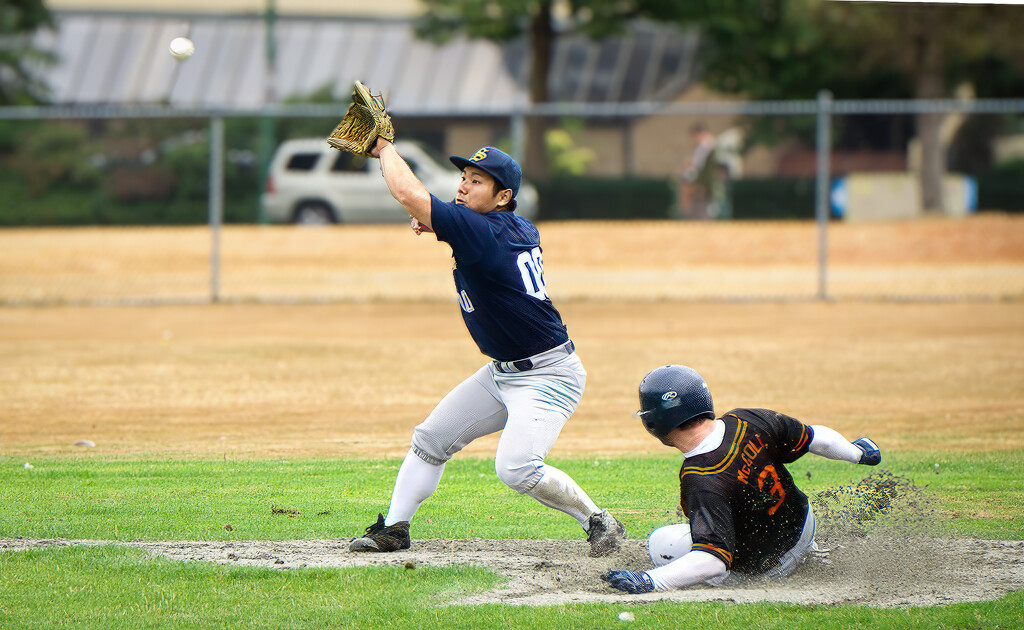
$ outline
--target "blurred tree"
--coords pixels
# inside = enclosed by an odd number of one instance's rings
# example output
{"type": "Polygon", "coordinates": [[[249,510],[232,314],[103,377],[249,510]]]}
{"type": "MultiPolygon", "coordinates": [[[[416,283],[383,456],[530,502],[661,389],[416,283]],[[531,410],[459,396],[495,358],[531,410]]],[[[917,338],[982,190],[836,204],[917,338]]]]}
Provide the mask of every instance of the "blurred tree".
{"type": "Polygon", "coordinates": [[[576,144],[578,136],[582,133],[584,125],[582,118],[561,119],[558,128],[548,130],[545,138],[550,175],[554,177],[565,176],[584,176],[589,165],[596,157],[594,150],[588,147],[580,147],[576,144]]]}
{"type": "MultiPolygon", "coordinates": [[[[837,98],[948,98],[965,81],[972,84],[978,97],[1017,96],[1024,94],[1024,39],[1017,32],[1024,21],[1024,8],[1015,6],[832,2],[825,0],[696,0],[684,3],[667,0],[637,0],[647,17],[700,27],[703,39],[700,57],[705,83],[724,92],[743,93],[753,99],[813,98],[819,89],[829,88],[837,98]],[[992,81],[983,69],[995,64],[1002,70],[1001,81],[992,81]]],[[[937,211],[942,208],[941,180],[947,166],[940,131],[944,114],[917,114],[914,121],[921,144],[921,182],[925,210],[937,211]]]]}
{"type": "MultiPolygon", "coordinates": [[[[812,99],[821,88],[830,89],[837,98],[946,98],[965,81],[972,84],[978,97],[1021,96],[1024,92],[1024,40],[1016,31],[1024,21],[1024,8],[1014,6],[831,2],[827,0],[643,0],[424,0],[425,14],[419,19],[418,33],[429,40],[444,41],[459,33],[503,42],[527,34],[530,42],[529,94],[532,103],[548,102],[548,78],[553,42],[566,28],[600,38],[620,31],[627,19],[641,17],[700,29],[702,79],[711,87],[727,93],[742,93],[753,99],[812,99]],[[999,69],[999,80],[991,80],[993,66],[999,69]]],[[[925,209],[938,211],[942,206],[941,180],[947,164],[940,132],[944,114],[917,114],[914,122],[921,144],[921,178],[925,209]]],[[[525,168],[535,176],[547,174],[544,119],[529,120],[525,168]]],[[[762,133],[774,126],[778,133],[779,120],[763,121],[762,133]]]]}
{"type": "MultiPolygon", "coordinates": [[[[637,0],[610,1],[606,0],[423,0],[424,12],[418,21],[417,33],[420,37],[437,42],[446,42],[461,32],[473,38],[483,38],[498,42],[507,41],[526,35],[529,42],[529,96],[532,103],[549,102],[548,80],[553,46],[558,35],[567,31],[582,32],[598,39],[622,31],[626,20],[636,15],[639,8],[637,0]]],[[[544,178],[549,174],[546,138],[546,119],[532,116],[527,122],[527,145],[523,169],[534,178],[544,178]]]]}
{"type": "Polygon", "coordinates": [[[72,121],[10,121],[14,129],[11,135],[11,150],[0,155],[0,165],[7,171],[18,175],[29,196],[36,197],[43,196],[51,187],[62,186],[83,190],[97,184],[98,169],[82,156],[90,146],[88,132],[85,125],[72,121]]]}
{"type": "Polygon", "coordinates": [[[53,63],[56,59],[53,54],[35,47],[32,40],[35,32],[42,28],[55,29],[55,21],[42,0],[0,0],[0,105],[26,105],[46,102],[49,89],[35,76],[34,71],[41,65],[53,63]]]}

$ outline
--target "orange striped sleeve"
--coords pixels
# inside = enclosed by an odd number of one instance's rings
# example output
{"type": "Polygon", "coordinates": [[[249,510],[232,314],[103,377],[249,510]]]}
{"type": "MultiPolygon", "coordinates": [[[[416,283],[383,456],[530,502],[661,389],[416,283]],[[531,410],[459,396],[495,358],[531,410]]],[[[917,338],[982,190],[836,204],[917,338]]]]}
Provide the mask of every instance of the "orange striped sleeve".
{"type": "Polygon", "coordinates": [[[691,550],[699,550],[710,554],[722,560],[728,570],[731,567],[732,559],[732,554],[725,550],[706,543],[694,543],[691,548],[691,550]]]}
{"type": "Polygon", "coordinates": [[[810,438],[806,425],[802,425],[801,436],[793,450],[794,453],[799,451],[804,448],[810,438]]]}

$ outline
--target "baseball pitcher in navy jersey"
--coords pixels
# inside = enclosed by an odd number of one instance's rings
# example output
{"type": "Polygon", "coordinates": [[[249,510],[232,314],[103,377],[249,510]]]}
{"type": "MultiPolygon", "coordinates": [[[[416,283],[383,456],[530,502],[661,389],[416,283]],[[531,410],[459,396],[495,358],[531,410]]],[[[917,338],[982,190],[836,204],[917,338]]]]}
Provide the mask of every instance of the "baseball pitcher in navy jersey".
{"type": "Polygon", "coordinates": [[[805,494],[798,489],[785,466],[809,452],[830,459],[875,466],[882,458],[876,443],[865,437],[849,443],[839,432],[822,425],[809,426],[774,410],[749,408],[735,409],[716,419],[711,395],[702,377],[690,367],[669,364],[646,374],[639,387],[641,409],[637,413],[646,429],[664,444],[684,452],[684,461],[679,474],[681,510],[689,522],[661,527],[649,537],[648,548],[654,568],[643,572],[612,570],[602,576],[613,587],[631,593],[672,590],[704,582],[718,586],[732,576],[788,577],[814,548],[814,516],[805,494]]]}
{"type": "Polygon", "coordinates": [[[463,174],[453,201],[443,201],[426,190],[391,142],[379,137],[370,154],[380,159],[381,172],[393,196],[408,211],[415,234],[432,233],[451,248],[454,261],[454,281],[463,320],[475,344],[491,360],[447,394],[413,433],[411,446],[397,475],[388,511],[349,545],[352,551],[388,552],[411,547],[409,524],[418,508],[436,490],[447,461],[474,439],[501,431],[495,455],[496,474],[508,486],[576,519],[587,534],[592,557],[613,553],[627,534],[619,521],[600,508],[572,478],[544,461],[562,429],[580,403],[587,376],[559,313],[547,295],[539,233],[532,223],[514,213],[522,172],[514,159],[494,147],[483,147],[469,158],[451,157],[463,174]]]}

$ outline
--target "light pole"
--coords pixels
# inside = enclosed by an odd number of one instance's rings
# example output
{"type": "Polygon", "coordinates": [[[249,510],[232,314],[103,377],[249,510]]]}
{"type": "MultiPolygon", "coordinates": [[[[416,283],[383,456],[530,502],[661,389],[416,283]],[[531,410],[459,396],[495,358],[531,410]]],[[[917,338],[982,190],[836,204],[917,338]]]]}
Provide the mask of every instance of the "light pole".
{"type": "Polygon", "coordinates": [[[270,161],[275,144],[274,133],[274,118],[266,111],[276,100],[276,92],[275,88],[276,78],[276,48],[275,29],[276,15],[275,4],[276,0],[266,0],[266,7],[264,15],[265,27],[265,72],[264,111],[261,121],[260,130],[259,163],[260,169],[259,188],[257,197],[258,209],[258,223],[263,224],[269,223],[265,209],[260,200],[262,195],[266,189],[269,173],[270,161]]]}

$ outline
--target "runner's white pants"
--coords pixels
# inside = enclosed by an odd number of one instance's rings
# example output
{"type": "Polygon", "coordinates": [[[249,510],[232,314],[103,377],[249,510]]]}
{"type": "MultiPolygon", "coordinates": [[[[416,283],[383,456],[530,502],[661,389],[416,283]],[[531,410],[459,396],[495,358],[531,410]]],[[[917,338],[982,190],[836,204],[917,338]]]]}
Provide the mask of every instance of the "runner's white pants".
{"type": "MultiPolygon", "coordinates": [[[[656,570],[648,572],[660,583],[673,587],[679,584],[690,584],[694,582],[686,574],[686,563],[675,563],[689,552],[692,544],[689,523],[680,523],[659,528],[649,537],[648,550],[656,570]]],[[[815,521],[813,512],[809,506],[800,537],[793,547],[781,555],[777,563],[760,577],[771,579],[789,577],[811,552],[814,544],[815,521]]],[[[723,575],[707,580],[708,584],[715,586],[732,585],[731,572],[727,572],[723,575]]]]}

